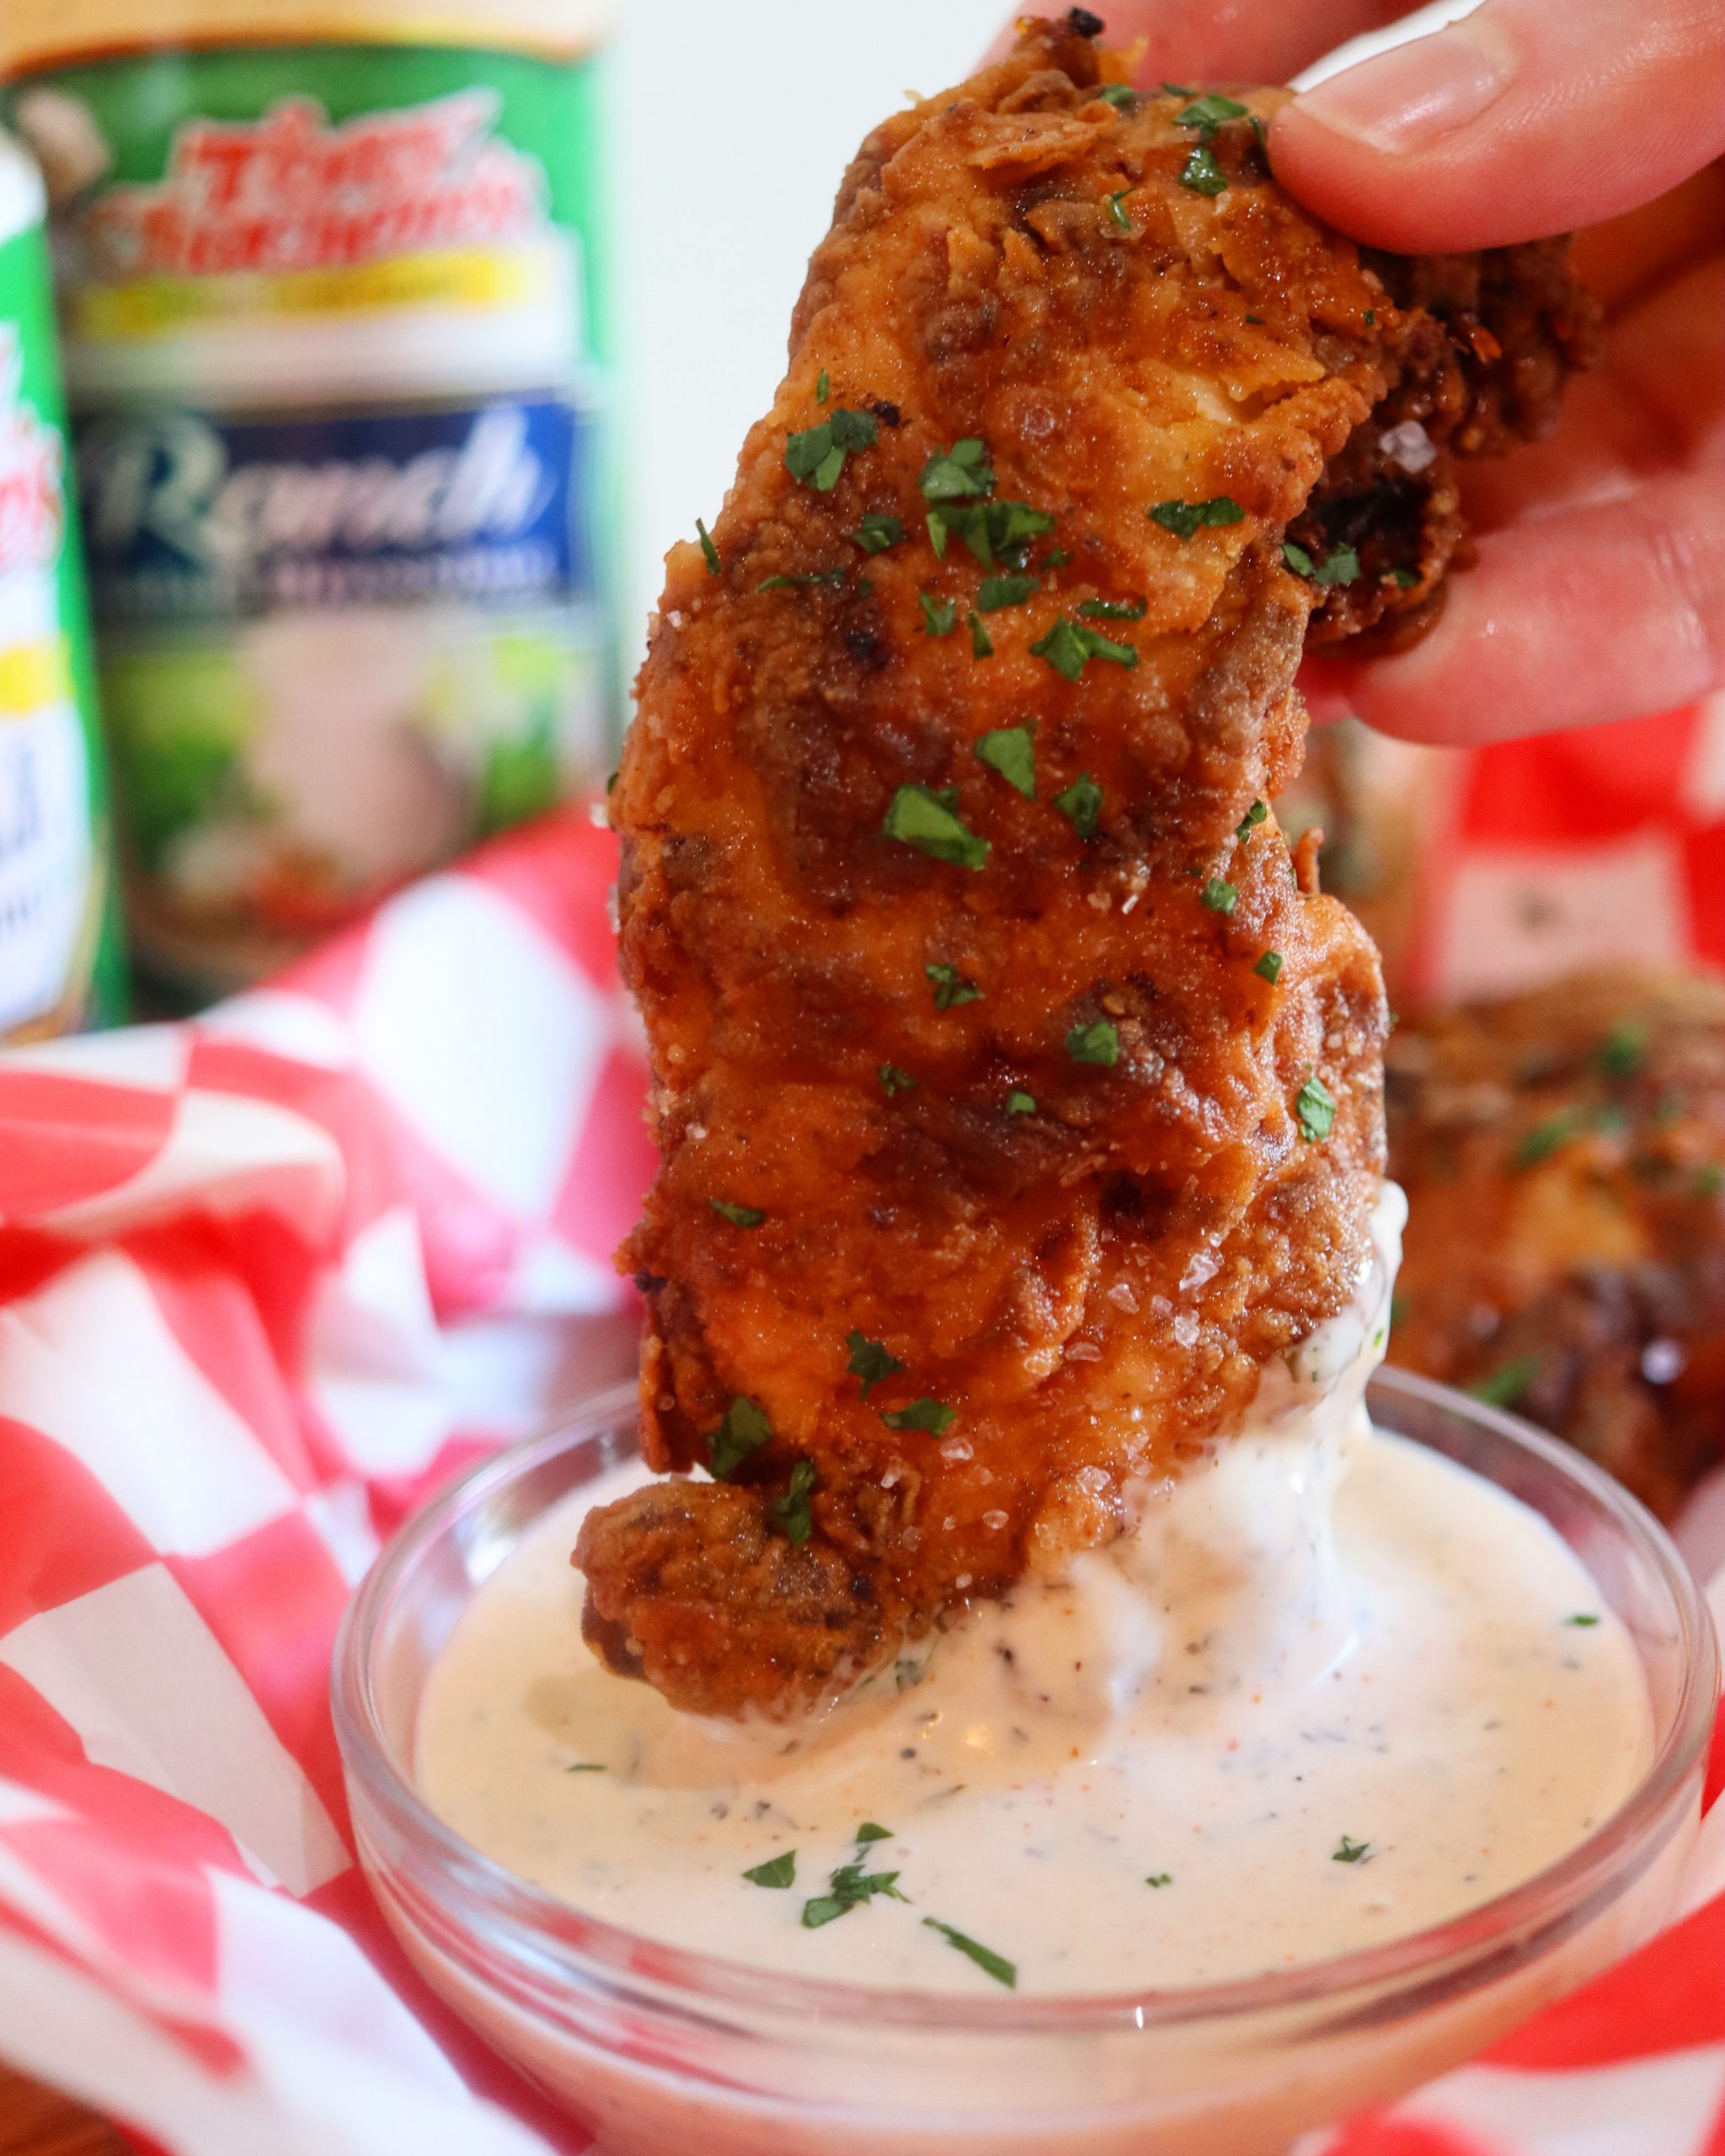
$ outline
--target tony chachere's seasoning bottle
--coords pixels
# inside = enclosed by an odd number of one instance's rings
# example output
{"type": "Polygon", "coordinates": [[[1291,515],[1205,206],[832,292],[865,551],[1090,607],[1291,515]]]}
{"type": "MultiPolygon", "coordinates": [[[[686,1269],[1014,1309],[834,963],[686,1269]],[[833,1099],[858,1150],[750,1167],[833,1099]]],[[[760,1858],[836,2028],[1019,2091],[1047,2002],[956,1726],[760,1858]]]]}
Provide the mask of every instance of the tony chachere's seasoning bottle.
{"type": "Polygon", "coordinates": [[[250,979],[397,885],[604,771],[611,681],[592,523],[604,473],[597,432],[606,338],[599,248],[601,0],[45,0],[0,18],[6,114],[37,155],[48,180],[83,510],[134,940],[147,966],[195,995],[250,979]]]}
{"type": "Polygon", "coordinates": [[[108,865],[108,819],[83,568],[67,498],[67,461],[41,184],[35,168],[13,142],[0,134],[0,1043],[34,1040],[118,1017],[124,990],[114,889],[108,865]]]}

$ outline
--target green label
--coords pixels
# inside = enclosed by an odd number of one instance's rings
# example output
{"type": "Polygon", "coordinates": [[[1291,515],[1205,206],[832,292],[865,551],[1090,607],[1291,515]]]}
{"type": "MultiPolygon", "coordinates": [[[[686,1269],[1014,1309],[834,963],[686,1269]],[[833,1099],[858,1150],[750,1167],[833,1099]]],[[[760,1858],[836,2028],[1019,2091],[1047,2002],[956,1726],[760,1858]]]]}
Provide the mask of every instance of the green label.
{"type": "Polygon", "coordinates": [[[451,49],[311,45],[149,55],[66,68],[14,92],[11,113],[45,168],[70,277],[61,295],[98,633],[139,948],[193,987],[221,988],[251,976],[499,826],[547,805],[604,771],[613,731],[608,561],[595,528],[610,482],[601,419],[607,325],[601,253],[599,67],[451,49]]]}
{"type": "Polygon", "coordinates": [[[601,66],[437,48],[303,46],[156,54],[84,65],[39,78],[10,95],[10,117],[42,161],[77,270],[68,295],[68,332],[74,342],[132,343],[243,313],[303,316],[449,305],[468,312],[506,312],[531,295],[536,251],[554,233],[574,260],[573,302],[583,356],[605,356],[607,328],[600,250],[601,66]],[[240,275],[256,280],[240,299],[223,285],[240,275]]]}
{"type": "Polygon", "coordinates": [[[107,857],[106,805],[82,563],[67,503],[65,435],[45,250],[40,227],[28,226],[0,245],[0,1038],[34,1038],[120,1017],[125,990],[107,857]]]}

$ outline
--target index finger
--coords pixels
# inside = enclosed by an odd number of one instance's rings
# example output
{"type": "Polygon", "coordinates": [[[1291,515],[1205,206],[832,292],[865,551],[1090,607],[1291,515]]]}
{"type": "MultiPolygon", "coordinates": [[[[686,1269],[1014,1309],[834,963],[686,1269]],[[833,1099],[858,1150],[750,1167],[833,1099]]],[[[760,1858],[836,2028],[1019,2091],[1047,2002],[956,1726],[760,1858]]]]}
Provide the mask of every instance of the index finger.
{"type": "MultiPolygon", "coordinates": [[[[1111,46],[1127,47],[1144,40],[1145,53],[1135,71],[1140,86],[1167,80],[1198,86],[1208,81],[1279,85],[1345,40],[1409,13],[1406,0],[1103,0],[1091,12],[1103,19],[1102,40],[1111,46]]],[[[997,58],[1013,41],[1010,23],[990,54],[997,58]]]]}

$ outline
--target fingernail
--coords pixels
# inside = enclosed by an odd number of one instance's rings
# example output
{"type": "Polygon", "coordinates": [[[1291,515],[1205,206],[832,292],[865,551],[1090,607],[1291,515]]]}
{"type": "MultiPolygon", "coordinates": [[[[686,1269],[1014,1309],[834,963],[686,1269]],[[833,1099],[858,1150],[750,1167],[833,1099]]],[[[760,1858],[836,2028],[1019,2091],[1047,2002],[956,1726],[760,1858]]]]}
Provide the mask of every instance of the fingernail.
{"type": "Polygon", "coordinates": [[[1395,49],[1327,79],[1299,98],[1298,110],[1338,131],[1390,153],[1418,152],[1480,115],[1508,88],[1514,74],[1514,55],[1488,24],[1471,20],[1395,49]]]}

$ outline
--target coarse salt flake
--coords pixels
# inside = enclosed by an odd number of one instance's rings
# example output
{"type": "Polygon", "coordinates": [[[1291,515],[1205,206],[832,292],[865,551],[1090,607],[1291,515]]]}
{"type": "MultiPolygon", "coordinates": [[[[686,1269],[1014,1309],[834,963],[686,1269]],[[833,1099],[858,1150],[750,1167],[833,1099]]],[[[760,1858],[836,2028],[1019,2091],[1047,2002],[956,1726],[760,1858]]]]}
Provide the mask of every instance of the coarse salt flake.
{"type": "Polygon", "coordinates": [[[1408,419],[1385,431],[1380,437],[1380,452],[1409,475],[1417,475],[1425,471],[1435,461],[1438,451],[1423,426],[1417,420],[1408,419]]]}

